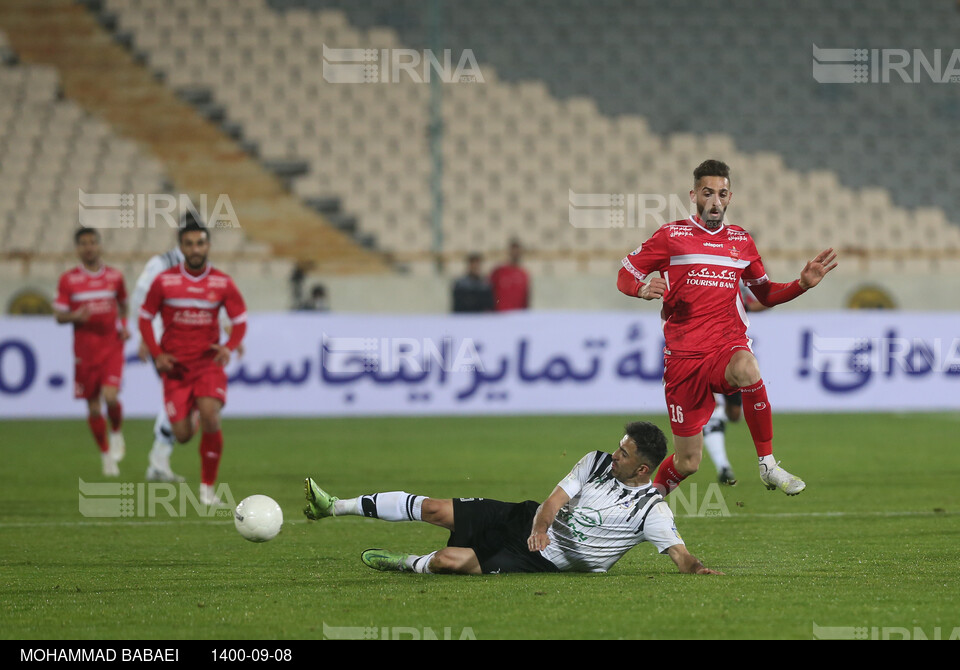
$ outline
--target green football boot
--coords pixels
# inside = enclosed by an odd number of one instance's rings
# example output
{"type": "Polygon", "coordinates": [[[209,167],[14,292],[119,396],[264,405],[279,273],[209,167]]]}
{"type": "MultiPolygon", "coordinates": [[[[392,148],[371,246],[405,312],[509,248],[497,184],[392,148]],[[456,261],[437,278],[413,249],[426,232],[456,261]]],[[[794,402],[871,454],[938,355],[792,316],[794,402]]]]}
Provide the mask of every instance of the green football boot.
{"type": "Polygon", "coordinates": [[[305,495],[307,504],[303,511],[307,518],[313,520],[318,520],[322,518],[334,516],[334,503],[339,499],[329,494],[319,487],[312,478],[307,478],[304,483],[305,495]]]}
{"type": "Polygon", "coordinates": [[[406,561],[409,555],[397,552],[393,552],[383,549],[368,549],[361,553],[361,559],[364,564],[373,569],[380,571],[388,571],[409,572],[412,570],[406,565],[406,561]]]}

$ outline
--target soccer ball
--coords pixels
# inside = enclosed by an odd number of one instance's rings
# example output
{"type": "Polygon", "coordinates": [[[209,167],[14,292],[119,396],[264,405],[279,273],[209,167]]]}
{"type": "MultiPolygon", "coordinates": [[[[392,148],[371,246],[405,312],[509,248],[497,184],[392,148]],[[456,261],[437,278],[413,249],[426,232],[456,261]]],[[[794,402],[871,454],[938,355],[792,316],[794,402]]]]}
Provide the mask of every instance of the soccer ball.
{"type": "Polygon", "coordinates": [[[236,507],[234,517],[236,529],[246,539],[253,542],[265,542],[271,540],[280,532],[283,521],[282,510],[276,501],[266,495],[252,495],[242,500],[236,507]]]}

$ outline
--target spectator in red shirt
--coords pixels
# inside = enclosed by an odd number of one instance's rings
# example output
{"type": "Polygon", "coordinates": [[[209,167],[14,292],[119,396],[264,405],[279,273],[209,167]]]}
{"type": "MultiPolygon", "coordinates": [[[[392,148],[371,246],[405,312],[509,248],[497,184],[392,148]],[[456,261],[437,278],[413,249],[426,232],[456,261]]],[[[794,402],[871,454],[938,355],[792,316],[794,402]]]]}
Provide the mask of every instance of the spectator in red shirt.
{"type": "Polygon", "coordinates": [[[494,296],[494,310],[499,311],[525,309],[529,308],[530,279],[528,273],[520,265],[522,249],[518,240],[514,239],[510,242],[508,262],[496,268],[491,275],[490,280],[494,296]]]}

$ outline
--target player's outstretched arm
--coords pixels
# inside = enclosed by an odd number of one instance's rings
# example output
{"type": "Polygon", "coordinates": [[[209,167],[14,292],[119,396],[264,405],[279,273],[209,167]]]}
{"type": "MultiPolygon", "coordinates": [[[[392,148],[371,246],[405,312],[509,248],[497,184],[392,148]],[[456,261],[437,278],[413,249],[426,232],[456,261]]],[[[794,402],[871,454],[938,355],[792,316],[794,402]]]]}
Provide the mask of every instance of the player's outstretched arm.
{"type": "Polygon", "coordinates": [[[678,568],[681,573],[690,574],[702,574],[723,575],[724,573],[706,568],[697,558],[690,554],[684,544],[679,544],[670,547],[667,552],[678,568]]]}
{"type": "Polygon", "coordinates": [[[807,262],[798,279],[788,283],[780,283],[767,281],[757,284],[748,284],[754,295],[760,303],[766,307],[771,307],[788,302],[802,295],[805,291],[818,285],[823,278],[838,265],[836,252],[831,248],[823,251],[813,259],[807,262]]]}
{"type": "Polygon", "coordinates": [[[839,265],[836,261],[837,255],[834,249],[830,248],[823,251],[815,258],[807,262],[800,276],[799,283],[802,289],[807,290],[814,287],[831,271],[839,265]]]}
{"type": "Polygon", "coordinates": [[[551,494],[539,507],[533,521],[531,533],[528,539],[528,547],[530,551],[539,551],[547,547],[550,542],[547,530],[554,521],[560,509],[570,500],[570,496],[558,485],[551,494]]]}

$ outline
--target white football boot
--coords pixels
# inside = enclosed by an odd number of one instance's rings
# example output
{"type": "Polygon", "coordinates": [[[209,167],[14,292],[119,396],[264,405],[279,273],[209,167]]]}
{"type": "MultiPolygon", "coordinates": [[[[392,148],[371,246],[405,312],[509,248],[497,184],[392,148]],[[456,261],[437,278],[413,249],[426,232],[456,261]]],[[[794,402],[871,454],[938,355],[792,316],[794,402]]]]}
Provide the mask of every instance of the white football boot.
{"type": "Polygon", "coordinates": [[[120,473],[117,463],[109,451],[105,452],[101,452],[102,462],[102,475],[108,477],[117,477],[120,473]]]}
{"type": "Polygon", "coordinates": [[[122,432],[118,430],[119,431],[111,431],[109,435],[109,453],[117,463],[121,462],[125,455],[125,441],[122,432]]]}
{"type": "Polygon", "coordinates": [[[223,504],[219,497],[215,494],[213,485],[201,484],[199,490],[199,499],[202,504],[209,506],[223,506],[223,504]]]}
{"type": "Polygon", "coordinates": [[[152,482],[181,483],[185,481],[184,477],[172,471],[170,464],[170,457],[174,447],[164,439],[156,439],[149,454],[149,463],[146,473],[146,480],[152,482]]]}
{"type": "Polygon", "coordinates": [[[779,461],[772,466],[762,462],[759,464],[760,472],[760,478],[766,486],[768,490],[774,490],[779,489],[789,496],[793,496],[802,492],[806,486],[803,480],[791,474],[779,466],[779,461]]]}

